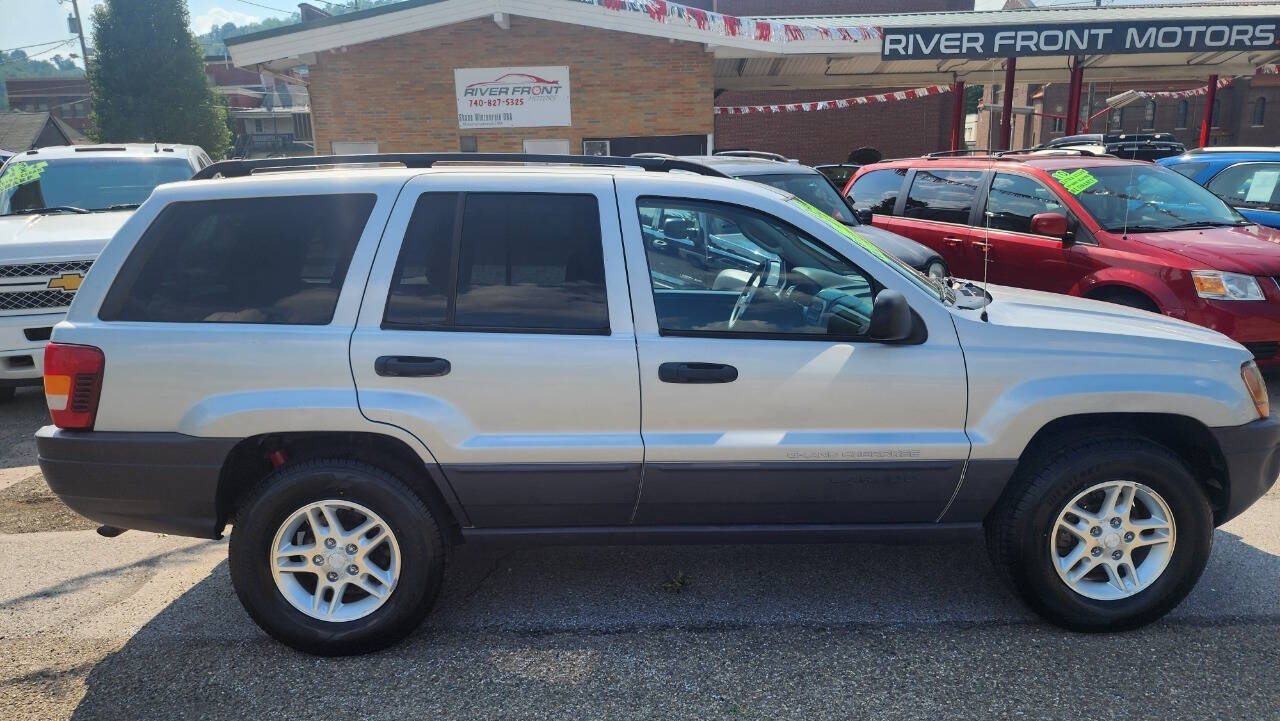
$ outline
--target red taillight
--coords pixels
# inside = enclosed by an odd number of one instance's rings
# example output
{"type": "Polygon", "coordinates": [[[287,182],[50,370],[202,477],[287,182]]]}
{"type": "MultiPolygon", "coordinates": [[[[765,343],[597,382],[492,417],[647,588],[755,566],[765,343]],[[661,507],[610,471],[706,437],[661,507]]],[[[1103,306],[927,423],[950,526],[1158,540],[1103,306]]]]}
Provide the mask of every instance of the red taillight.
{"type": "Polygon", "coordinates": [[[101,390],[105,361],[104,353],[96,347],[54,343],[49,343],[45,349],[44,385],[47,403],[53,423],[60,428],[70,430],[91,430],[94,425],[101,390]]]}

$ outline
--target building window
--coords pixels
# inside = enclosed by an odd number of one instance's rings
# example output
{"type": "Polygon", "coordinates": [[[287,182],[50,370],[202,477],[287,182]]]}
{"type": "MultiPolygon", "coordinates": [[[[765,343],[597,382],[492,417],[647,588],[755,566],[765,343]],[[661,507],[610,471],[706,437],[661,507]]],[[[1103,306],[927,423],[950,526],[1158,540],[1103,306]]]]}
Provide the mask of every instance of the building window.
{"type": "Polygon", "coordinates": [[[993,104],[997,104],[1001,103],[1001,85],[992,85],[992,99],[991,101],[993,104]]]}
{"type": "Polygon", "coordinates": [[[478,140],[477,136],[460,136],[460,151],[466,153],[473,153],[478,152],[478,140]]]}
{"type": "Polygon", "coordinates": [[[254,119],[254,133],[263,133],[263,127],[262,120],[258,119],[254,119]]]}
{"type": "Polygon", "coordinates": [[[1109,122],[1109,129],[1116,130],[1123,130],[1124,108],[1114,108],[1111,112],[1109,122]]]}
{"type": "Polygon", "coordinates": [[[1221,119],[1221,104],[1220,99],[1215,98],[1215,99],[1212,105],[1212,111],[1211,128],[1215,129],[1220,127],[1221,119]]]}
{"type": "Polygon", "coordinates": [[[1051,133],[1060,133],[1064,132],[1065,118],[1059,116],[1051,117],[1051,133]]]}
{"type": "Polygon", "coordinates": [[[1189,107],[1188,101],[1184,99],[1179,101],[1176,107],[1175,122],[1175,129],[1186,129],[1189,107]]]}
{"type": "Polygon", "coordinates": [[[1266,101],[1264,97],[1260,97],[1255,100],[1253,111],[1252,127],[1264,127],[1266,105],[1266,101]]]}
{"type": "Polygon", "coordinates": [[[1147,130],[1155,130],[1155,121],[1157,102],[1152,100],[1145,104],[1142,129],[1147,130]]]}

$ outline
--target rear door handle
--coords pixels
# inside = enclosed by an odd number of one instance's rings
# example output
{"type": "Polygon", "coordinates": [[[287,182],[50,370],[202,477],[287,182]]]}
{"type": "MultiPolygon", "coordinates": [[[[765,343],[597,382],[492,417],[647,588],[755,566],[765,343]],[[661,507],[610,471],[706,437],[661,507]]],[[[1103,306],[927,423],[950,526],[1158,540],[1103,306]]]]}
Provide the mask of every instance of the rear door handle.
{"type": "Polygon", "coordinates": [[[944,236],[942,239],[943,243],[948,246],[953,247],[961,245],[964,243],[964,238],[960,237],[950,236],[944,236]]]}
{"type": "Polygon", "coordinates": [[[736,380],[738,376],[738,371],[734,366],[716,363],[682,362],[667,362],[659,365],[659,378],[662,382],[693,384],[726,383],[736,380]]]}
{"type": "Polygon", "coordinates": [[[444,358],[408,356],[381,356],[375,362],[375,371],[379,376],[390,377],[435,377],[447,375],[451,370],[451,363],[444,358]]]}

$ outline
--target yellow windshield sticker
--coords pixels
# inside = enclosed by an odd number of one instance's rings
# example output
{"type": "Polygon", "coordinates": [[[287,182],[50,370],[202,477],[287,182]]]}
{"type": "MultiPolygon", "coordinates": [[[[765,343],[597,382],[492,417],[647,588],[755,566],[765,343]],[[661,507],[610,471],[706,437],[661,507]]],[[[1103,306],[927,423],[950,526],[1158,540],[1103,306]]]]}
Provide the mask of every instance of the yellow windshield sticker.
{"type": "Polygon", "coordinates": [[[1054,171],[1052,175],[1071,195],[1078,195],[1099,182],[1099,180],[1085,169],[1081,168],[1070,172],[1064,170],[1054,171]]]}
{"type": "Polygon", "coordinates": [[[16,187],[38,181],[42,176],[48,164],[46,160],[36,163],[16,163],[9,166],[0,178],[0,192],[6,191],[16,187]]]}
{"type": "Polygon", "coordinates": [[[890,263],[894,262],[883,250],[857,233],[848,226],[829,215],[818,208],[797,197],[793,197],[792,202],[818,219],[822,221],[880,259],[890,263]]]}

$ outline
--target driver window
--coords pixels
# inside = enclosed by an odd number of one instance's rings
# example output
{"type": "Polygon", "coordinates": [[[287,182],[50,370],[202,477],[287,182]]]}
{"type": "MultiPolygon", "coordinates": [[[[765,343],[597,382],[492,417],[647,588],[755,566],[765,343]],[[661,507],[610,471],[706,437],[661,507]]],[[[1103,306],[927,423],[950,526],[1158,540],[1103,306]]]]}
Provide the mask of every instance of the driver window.
{"type": "Polygon", "coordinates": [[[867,333],[875,288],[868,277],[853,264],[808,235],[779,220],[753,210],[727,204],[648,198],[640,200],[638,210],[660,330],[665,334],[769,334],[852,339],[867,333]]]}
{"type": "Polygon", "coordinates": [[[1030,178],[1013,174],[997,173],[992,184],[987,204],[987,222],[991,229],[1031,234],[1031,219],[1036,215],[1044,213],[1066,213],[1066,209],[1053,193],[1040,183],[1030,178]]]}

